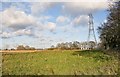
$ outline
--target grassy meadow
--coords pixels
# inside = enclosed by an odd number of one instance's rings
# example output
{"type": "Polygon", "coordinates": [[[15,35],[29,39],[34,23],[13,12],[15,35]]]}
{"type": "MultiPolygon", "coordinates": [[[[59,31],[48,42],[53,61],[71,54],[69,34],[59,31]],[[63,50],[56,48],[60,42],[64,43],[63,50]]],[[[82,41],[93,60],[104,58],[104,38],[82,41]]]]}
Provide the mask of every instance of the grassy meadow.
{"type": "Polygon", "coordinates": [[[118,71],[118,57],[117,53],[111,54],[109,54],[105,52],[97,50],[86,50],[82,51],[76,50],[63,50],[59,51],[51,50],[48,50],[44,51],[30,52],[22,53],[18,53],[14,52],[8,53],[3,53],[2,68],[2,74],[5,75],[116,75],[118,71]]]}

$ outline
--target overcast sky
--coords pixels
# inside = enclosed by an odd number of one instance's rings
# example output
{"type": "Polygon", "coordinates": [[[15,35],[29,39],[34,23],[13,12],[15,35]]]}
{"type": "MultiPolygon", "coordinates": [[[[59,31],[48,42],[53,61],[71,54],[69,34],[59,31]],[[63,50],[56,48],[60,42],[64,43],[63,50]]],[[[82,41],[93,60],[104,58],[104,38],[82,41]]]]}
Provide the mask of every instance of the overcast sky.
{"type": "Polygon", "coordinates": [[[79,42],[86,41],[88,36],[88,14],[91,13],[93,14],[94,20],[95,33],[96,35],[97,41],[99,41],[99,36],[97,31],[98,25],[99,27],[101,23],[105,22],[107,15],[108,1],[106,0],[96,0],[98,1],[93,0],[90,2],[92,0],[84,0],[86,1],[80,0],[83,2],[72,2],[76,0],[74,0],[70,2],[26,2],[25,1],[21,2],[18,0],[16,1],[18,2],[1,2],[0,5],[3,5],[1,6],[0,7],[0,21],[1,26],[0,31],[0,49],[3,48],[12,48],[17,46],[18,45],[27,45],[32,46],[37,48],[50,47],[50,46],[60,42],[79,41],[79,42]]]}

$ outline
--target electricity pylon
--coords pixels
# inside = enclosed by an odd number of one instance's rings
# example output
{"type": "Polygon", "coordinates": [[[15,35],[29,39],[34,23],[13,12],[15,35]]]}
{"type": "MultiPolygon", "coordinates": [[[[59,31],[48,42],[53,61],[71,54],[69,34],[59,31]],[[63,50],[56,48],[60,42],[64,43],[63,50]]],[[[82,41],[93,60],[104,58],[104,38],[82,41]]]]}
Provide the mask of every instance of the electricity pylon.
{"type": "Polygon", "coordinates": [[[97,46],[97,42],[95,34],[94,27],[93,17],[91,13],[87,16],[89,16],[88,27],[89,27],[88,40],[86,41],[90,42],[91,40],[89,39],[93,37],[95,39],[93,40],[97,46]]]}

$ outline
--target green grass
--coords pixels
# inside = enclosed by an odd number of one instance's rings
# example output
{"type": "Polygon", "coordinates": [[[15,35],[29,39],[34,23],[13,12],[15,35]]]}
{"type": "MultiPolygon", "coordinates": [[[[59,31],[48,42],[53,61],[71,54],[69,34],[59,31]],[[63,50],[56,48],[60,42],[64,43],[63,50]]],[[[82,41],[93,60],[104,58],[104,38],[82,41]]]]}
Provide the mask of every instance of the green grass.
{"type": "Polygon", "coordinates": [[[30,52],[24,53],[3,53],[3,63],[2,65],[3,75],[116,75],[118,71],[118,60],[116,56],[116,55],[118,54],[114,54],[115,56],[111,55],[108,55],[108,54],[101,51],[95,50],[87,51],[74,51],[66,50],[64,51],[50,51],[36,52],[28,53],[30,52]]]}

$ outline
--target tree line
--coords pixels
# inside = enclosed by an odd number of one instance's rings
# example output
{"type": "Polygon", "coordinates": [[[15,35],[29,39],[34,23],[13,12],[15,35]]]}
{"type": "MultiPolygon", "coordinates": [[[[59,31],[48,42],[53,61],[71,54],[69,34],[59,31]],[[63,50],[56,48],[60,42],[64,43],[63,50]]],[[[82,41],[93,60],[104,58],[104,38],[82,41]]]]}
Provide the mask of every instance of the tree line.
{"type": "Polygon", "coordinates": [[[17,48],[17,50],[35,50],[35,48],[33,47],[31,47],[27,45],[28,46],[18,45],[17,48]]]}
{"type": "Polygon", "coordinates": [[[94,49],[96,45],[94,41],[86,42],[82,42],[74,41],[72,42],[65,42],[57,43],[57,45],[56,46],[52,45],[50,49],[49,47],[49,50],[58,49],[67,50],[80,49],[86,49],[84,48],[94,49]]]}

